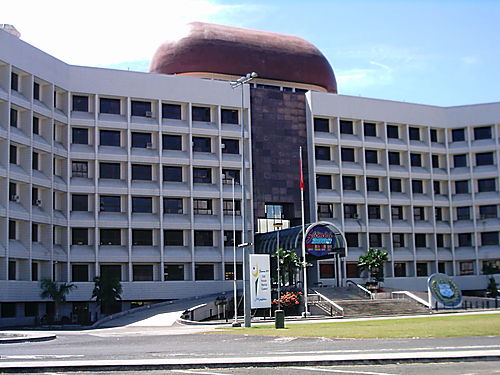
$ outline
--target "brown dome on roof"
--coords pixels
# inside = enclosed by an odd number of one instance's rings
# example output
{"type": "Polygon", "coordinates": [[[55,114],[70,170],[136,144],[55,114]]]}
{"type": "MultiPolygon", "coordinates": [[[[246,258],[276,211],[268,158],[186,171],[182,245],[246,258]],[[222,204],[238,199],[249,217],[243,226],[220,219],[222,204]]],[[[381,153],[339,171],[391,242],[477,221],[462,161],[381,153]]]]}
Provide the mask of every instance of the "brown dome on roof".
{"type": "Polygon", "coordinates": [[[150,66],[150,72],[165,74],[184,74],[200,72],[241,76],[254,71],[259,74],[259,78],[271,80],[294,82],[319,86],[330,92],[337,93],[337,86],[333,70],[325,57],[315,46],[301,38],[293,36],[228,26],[195,22],[189,24],[189,34],[176,41],[169,41],[162,44],[155,53],[150,66]]]}

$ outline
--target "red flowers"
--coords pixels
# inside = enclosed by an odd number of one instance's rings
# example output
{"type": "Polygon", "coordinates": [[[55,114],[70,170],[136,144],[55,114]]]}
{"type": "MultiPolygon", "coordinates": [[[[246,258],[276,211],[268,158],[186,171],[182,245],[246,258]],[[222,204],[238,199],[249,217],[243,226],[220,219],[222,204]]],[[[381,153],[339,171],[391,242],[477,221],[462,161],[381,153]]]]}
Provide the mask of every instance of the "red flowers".
{"type": "MultiPolygon", "coordinates": [[[[300,296],[303,294],[300,292],[285,292],[281,297],[279,300],[280,304],[285,307],[294,305],[298,305],[300,302],[300,296]]],[[[279,304],[277,299],[276,299],[271,303],[275,305],[279,304]]]]}

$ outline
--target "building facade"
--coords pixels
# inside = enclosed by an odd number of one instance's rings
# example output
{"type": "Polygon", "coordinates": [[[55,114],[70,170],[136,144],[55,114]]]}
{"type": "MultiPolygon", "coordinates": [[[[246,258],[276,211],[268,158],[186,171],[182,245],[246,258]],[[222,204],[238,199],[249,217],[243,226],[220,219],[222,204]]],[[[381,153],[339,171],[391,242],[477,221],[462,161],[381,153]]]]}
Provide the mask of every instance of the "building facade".
{"type": "MultiPolygon", "coordinates": [[[[358,279],[355,262],[368,247],[387,248],[391,258],[385,269],[387,286],[423,290],[427,276],[438,271],[452,275],[463,289],[485,288],[484,267],[500,268],[499,169],[500,103],[446,108],[337,95],[333,72],[318,50],[294,37],[196,23],[189,41],[199,47],[201,30],[208,27],[227,36],[237,32],[246,37],[237,47],[266,56],[267,65],[253,64],[260,77],[236,90],[228,82],[248,72],[243,64],[235,71],[223,66],[218,72],[208,62],[206,72],[199,65],[177,71],[195,59],[194,55],[171,63],[177,54],[164,53],[176,46],[161,47],[152,62],[152,74],[68,65],[0,29],[0,325],[29,323],[48,312],[50,305],[40,298],[39,281],[44,278],[76,284],[78,288],[70,293],[64,314],[97,311],[90,302],[95,275],[114,274],[123,284],[123,308],[150,302],[181,298],[232,290],[234,228],[238,244],[242,236],[242,211],[246,218],[247,237],[271,230],[278,220],[286,226],[300,225],[299,146],[303,146],[307,221],[330,221],[345,232],[349,248],[343,272],[347,278],[358,279]],[[275,67],[283,56],[297,56],[296,65],[307,68],[301,52],[320,75],[288,75],[275,67]],[[243,201],[241,184],[243,172],[247,182],[246,196],[243,201]],[[262,35],[269,37],[269,43],[260,43],[258,51],[254,40],[262,41],[262,35]],[[245,168],[242,172],[242,147],[245,151],[245,168]],[[243,105],[244,138],[240,131],[243,105]]],[[[322,260],[309,271],[312,279],[334,286],[336,265],[330,260],[322,260]]],[[[237,249],[237,276],[241,277],[242,253],[237,249]]],[[[213,37],[214,48],[212,62],[221,51],[213,37]]]]}

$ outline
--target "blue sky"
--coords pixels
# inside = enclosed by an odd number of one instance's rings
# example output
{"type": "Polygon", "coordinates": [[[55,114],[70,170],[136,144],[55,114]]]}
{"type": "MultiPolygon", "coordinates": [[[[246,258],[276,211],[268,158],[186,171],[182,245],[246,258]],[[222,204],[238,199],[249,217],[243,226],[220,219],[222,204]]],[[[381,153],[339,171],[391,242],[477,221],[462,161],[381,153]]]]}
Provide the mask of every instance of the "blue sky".
{"type": "Polygon", "coordinates": [[[149,61],[157,46],[164,40],[174,38],[183,23],[198,20],[296,35],[310,41],[322,51],[333,66],[341,94],[446,106],[500,101],[500,25],[500,1],[491,0],[461,1],[384,1],[266,0],[239,1],[223,0],[182,0],[103,1],[88,0],[83,8],[71,9],[65,0],[19,0],[2,6],[3,23],[12,23],[17,27],[26,41],[66,62],[74,64],[147,71],[149,61]],[[46,22],[54,17],[54,11],[57,16],[54,22],[46,22]]]}

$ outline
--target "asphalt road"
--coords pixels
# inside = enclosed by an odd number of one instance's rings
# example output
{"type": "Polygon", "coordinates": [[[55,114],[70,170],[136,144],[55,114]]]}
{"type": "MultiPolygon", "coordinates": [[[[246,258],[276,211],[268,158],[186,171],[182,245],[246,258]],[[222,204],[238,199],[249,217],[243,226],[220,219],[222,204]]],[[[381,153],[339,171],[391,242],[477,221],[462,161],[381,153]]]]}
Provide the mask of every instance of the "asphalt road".
{"type": "Polygon", "coordinates": [[[257,357],[278,356],[278,357],[338,354],[356,354],[418,352],[492,350],[500,350],[500,337],[447,338],[431,339],[390,339],[366,340],[344,339],[240,336],[204,333],[192,334],[192,330],[197,328],[181,327],[177,328],[141,327],[124,327],[74,332],[56,332],[57,336],[55,340],[43,342],[8,344],[0,344],[0,362],[58,360],[91,360],[205,358],[257,357]]]}

